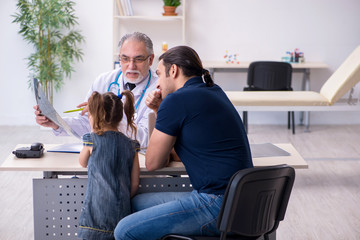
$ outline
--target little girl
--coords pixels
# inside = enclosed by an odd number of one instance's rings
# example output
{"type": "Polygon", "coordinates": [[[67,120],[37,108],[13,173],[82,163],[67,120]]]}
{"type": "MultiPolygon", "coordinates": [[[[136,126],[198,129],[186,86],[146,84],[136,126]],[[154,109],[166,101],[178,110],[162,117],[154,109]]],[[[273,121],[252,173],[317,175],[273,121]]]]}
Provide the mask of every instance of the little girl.
{"type": "Polygon", "coordinates": [[[88,167],[88,184],[83,208],[80,219],[78,237],[88,240],[95,239],[114,239],[113,232],[118,222],[124,217],[131,213],[130,198],[135,195],[139,184],[139,168],[138,153],[140,146],[138,142],[130,139],[122,133],[118,131],[118,126],[123,117],[124,111],[127,119],[127,130],[131,131],[136,138],[136,127],[134,123],[134,99],[131,91],[125,90],[121,95],[117,96],[110,92],[102,94],[94,92],[88,100],[89,117],[92,133],[88,133],[83,136],[83,148],[80,153],[79,160],[80,164],[84,167],[88,167]],[[125,98],[124,106],[121,100],[123,95],[125,98]]]}

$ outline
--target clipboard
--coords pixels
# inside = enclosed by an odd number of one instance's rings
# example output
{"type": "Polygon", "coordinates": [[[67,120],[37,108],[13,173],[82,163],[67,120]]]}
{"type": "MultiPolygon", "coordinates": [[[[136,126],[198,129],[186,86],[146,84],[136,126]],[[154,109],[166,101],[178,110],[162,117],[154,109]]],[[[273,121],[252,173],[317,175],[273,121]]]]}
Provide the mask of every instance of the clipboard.
{"type": "Polygon", "coordinates": [[[48,152],[53,152],[70,153],[80,153],[83,147],[83,143],[70,143],[66,144],[62,144],[51,148],[46,151],[48,152]]]}

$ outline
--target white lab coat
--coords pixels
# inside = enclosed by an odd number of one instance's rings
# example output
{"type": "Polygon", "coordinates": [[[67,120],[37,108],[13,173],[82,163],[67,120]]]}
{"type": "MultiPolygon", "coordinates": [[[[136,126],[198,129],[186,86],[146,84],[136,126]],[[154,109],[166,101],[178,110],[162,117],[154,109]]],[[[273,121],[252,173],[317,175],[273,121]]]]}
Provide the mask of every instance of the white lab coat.
{"type": "MultiPolygon", "coordinates": [[[[141,148],[146,148],[148,144],[148,115],[152,110],[147,107],[145,103],[146,98],[149,93],[156,89],[157,75],[151,70],[151,77],[150,82],[138,107],[136,111],[137,115],[135,122],[137,126],[137,135],[136,139],[140,142],[141,148]]],[[[119,68],[112,71],[101,74],[93,83],[84,101],[87,102],[92,93],[95,91],[99,92],[101,94],[107,92],[110,84],[115,81],[121,69],[119,68]]],[[[65,117],[64,119],[79,136],[82,136],[86,133],[91,132],[91,130],[87,115],[86,113],[83,117],[79,112],[78,117],[65,117]]],[[[149,79],[148,74],[145,79],[140,83],[136,84],[136,87],[131,91],[134,95],[135,103],[135,107],[138,102],[146,86],[149,79]]],[[[119,130],[124,133],[128,136],[133,138],[130,134],[126,132],[126,126],[127,124],[125,114],[123,118],[119,127],[119,130]]],[[[124,89],[124,81],[122,73],[118,80],[118,83],[120,87],[120,94],[124,89]]],[[[60,127],[58,130],[54,130],[55,135],[67,135],[66,131],[60,127]]],[[[116,90],[115,94],[118,94],[116,90]]]]}

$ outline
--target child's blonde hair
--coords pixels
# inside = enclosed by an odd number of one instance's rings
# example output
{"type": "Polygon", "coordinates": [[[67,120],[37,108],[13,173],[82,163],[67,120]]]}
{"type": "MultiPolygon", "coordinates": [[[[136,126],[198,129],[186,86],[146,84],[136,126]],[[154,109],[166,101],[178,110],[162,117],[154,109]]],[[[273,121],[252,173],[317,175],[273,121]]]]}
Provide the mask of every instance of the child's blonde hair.
{"type": "Polygon", "coordinates": [[[89,112],[93,119],[93,130],[96,134],[101,135],[104,133],[104,127],[107,126],[114,128],[117,128],[123,117],[123,113],[124,111],[127,119],[127,130],[131,129],[132,135],[136,137],[136,126],[134,122],[134,115],[135,111],[134,106],[134,97],[132,91],[124,90],[120,96],[118,96],[111,92],[107,92],[103,94],[101,94],[96,91],[94,91],[88,101],[89,112]],[[121,99],[123,95],[125,99],[124,105],[121,99]]]}

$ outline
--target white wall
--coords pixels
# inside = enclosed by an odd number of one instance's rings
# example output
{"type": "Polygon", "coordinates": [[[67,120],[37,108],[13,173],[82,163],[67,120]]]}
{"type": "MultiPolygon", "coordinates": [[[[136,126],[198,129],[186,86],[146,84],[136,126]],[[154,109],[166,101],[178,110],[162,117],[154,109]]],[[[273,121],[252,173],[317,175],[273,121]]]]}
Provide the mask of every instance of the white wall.
{"type": "MultiPolygon", "coordinates": [[[[360,44],[360,1],[356,0],[333,1],[317,0],[290,1],[286,0],[187,0],[186,18],[187,43],[197,50],[202,60],[222,60],[226,49],[231,53],[240,53],[240,59],[245,61],[262,60],[278,60],[288,51],[298,48],[305,53],[306,61],[321,61],[329,64],[329,69],[323,70],[315,70],[311,72],[311,89],[317,91],[326,80],[356,46],[360,44]]],[[[76,0],[76,14],[79,18],[80,28],[87,41],[82,47],[85,54],[83,62],[76,64],[76,71],[66,83],[62,90],[54,95],[54,105],[58,112],[74,108],[78,103],[82,102],[92,82],[98,74],[112,69],[112,1],[76,0]]],[[[13,19],[10,15],[16,11],[16,1],[12,0],[0,1],[0,91],[0,125],[35,125],[32,107],[35,103],[33,94],[28,87],[28,72],[25,59],[31,52],[31,47],[26,44],[18,33],[18,25],[11,23],[13,19]]],[[[360,124],[360,113],[328,113],[319,112],[312,113],[311,124],[360,124]]],[[[234,73],[220,73],[215,75],[215,81],[225,89],[241,89],[245,83],[246,74],[234,73]]],[[[284,113],[251,113],[249,117],[250,124],[271,124],[286,123],[286,118],[284,113]]],[[[293,84],[295,88],[300,88],[301,74],[294,74],[293,84]]]]}

